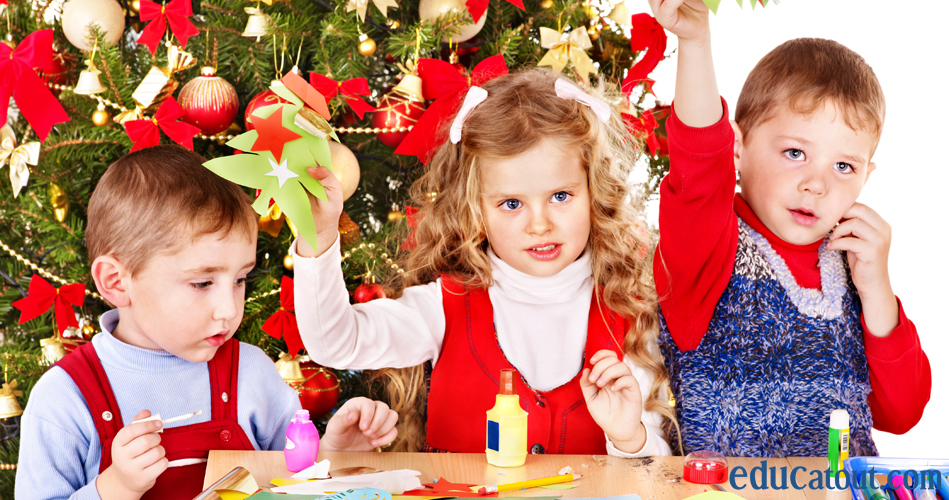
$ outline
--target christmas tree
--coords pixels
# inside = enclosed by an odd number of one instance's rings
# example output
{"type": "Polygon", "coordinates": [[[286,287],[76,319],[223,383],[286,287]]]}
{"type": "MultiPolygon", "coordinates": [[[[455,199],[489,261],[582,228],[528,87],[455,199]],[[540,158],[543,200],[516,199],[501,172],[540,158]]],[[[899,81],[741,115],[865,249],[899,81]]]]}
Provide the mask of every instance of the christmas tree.
{"type": "MultiPolygon", "coordinates": [[[[479,63],[499,55],[510,72],[523,67],[550,66],[592,86],[604,86],[642,143],[641,167],[647,171],[636,204],[653,195],[667,167],[661,123],[668,107],[653,106],[648,74],[664,56],[665,33],[648,14],[631,15],[624,4],[602,0],[262,0],[173,0],[161,5],[148,0],[11,0],[0,7],[7,34],[0,48],[0,109],[9,102],[2,138],[2,158],[9,167],[11,183],[0,186],[0,292],[0,330],[4,384],[0,399],[0,497],[11,498],[18,445],[19,413],[36,381],[57,359],[98,333],[98,316],[110,307],[96,292],[83,239],[88,198],[107,167],[130,150],[176,141],[210,159],[235,155],[227,142],[262,124],[259,108],[288,101],[270,86],[291,74],[297,94],[317,91],[326,116],[310,117],[322,130],[334,170],[348,196],[339,226],[344,252],[343,272],[356,302],[384,296],[384,280],[400,270],[397,261],[412,222],[407,190],[425,168],[419,157],[424,136],[412,133],[432,106],[454,113],[458,95],[432,95],[428,84],[436,82],[458,94],[479,77],[479,63]]],[[[349,397],[368,391],[362,373],[333,372],[306,362],[292,314],[292,263],[287,251],[297,232],[277,203],[270,203],[260,216],[257,266],[250,279],[243,323],[236,336],[265,350],[314,414],[325,414],[349,397]]]]}

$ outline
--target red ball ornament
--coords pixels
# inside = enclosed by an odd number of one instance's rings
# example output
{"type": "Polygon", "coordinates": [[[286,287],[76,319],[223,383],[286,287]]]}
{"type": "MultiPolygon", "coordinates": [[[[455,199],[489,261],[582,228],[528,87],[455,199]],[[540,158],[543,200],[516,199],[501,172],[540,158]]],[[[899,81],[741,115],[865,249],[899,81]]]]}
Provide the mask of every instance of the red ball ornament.
{"type": "Polygon", "coordinates": [[[335,374],[327,368],[321,366],[305,357],[300,363],[301,371],[304,377],[304,381],[298,389],[302,408],[309,411],[311,419],[318,419],[328,414],[336,405],[339,395],[339,381],[335,374]]]}
{"type": "Polygon", "coordinates": [[[46,70],[37,70],[37,73],[45,85],[46,83],[50,90],[55,96],[59,95],[61,91],[50,86],[52,84],[66,85],[68,81],[68,74],[64,62],[64,54],[54,51],[51,59],[52,63],[50,68],[46,70]]]}
{"type": "Polygon", "coordinates": [[[385,128],[391,131],[376,133],[377,137],[385,144],[393,148],[397,147],[408,134],[408,130],[400,131],[392,131],[391,129],[413,126],[424,113],[425,108],[422,102],[399,94],[395,92],[384,95],[377,105],[377,111],[373,113],[372,124],[374,128],[385,128]]]}
{"type": "Polygon", "coordinates": [[[200,75],[183,86],[178,97],[178,102],[185,113],[181,121],[197,126],[203,134],[212,135],[226,130],[237,116],[239,103],[237,93],[234,87],[224,79],[217,76],[214,67],[203,67],[200,75]]]}
{"type": "Polygon", "coordinates": [[[387,296],[382,286],[375,283],[364,283],[359,285],[358,285],[353,294],[354,299],[356,303],[363,303],[380,298],[386,298],[387,296]]]}
{"type": "Polygon", "coordinates": [[[245,129],[249,131],[254,129],[254,126],[250,120],[251,115],[258,109],[265,106],[281,103],[285,103],[289,102],[279,97],[278,95],[268,88],[268,89],[258,94],[249,101],[245,110],[245,129]]]}

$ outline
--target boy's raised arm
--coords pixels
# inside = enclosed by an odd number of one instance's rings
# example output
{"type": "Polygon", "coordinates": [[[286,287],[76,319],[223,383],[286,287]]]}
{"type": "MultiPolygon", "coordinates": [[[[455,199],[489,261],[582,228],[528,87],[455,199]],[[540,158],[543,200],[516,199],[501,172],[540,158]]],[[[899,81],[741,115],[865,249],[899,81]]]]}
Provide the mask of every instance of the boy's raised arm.
{"type": "Polygon", "coordinates": [[[721,119],[723,112],[714,70],[710,41],[709,10],[702,0],[649,0],[650,6],[659,24],[678,37],[678,59],[674,107],[676,114],[683,123],[689,126],[698,128],[713,125],[721,119]]]}

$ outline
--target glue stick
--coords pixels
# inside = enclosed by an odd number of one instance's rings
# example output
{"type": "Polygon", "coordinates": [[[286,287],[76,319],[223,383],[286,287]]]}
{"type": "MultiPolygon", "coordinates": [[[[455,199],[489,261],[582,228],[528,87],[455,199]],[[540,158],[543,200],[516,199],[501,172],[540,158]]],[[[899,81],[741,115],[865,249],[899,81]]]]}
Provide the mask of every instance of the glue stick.
{"type": "Polygon", "coordinates": [[[829,468],[832,474],[837,475],[844,467],[844,461],[849,457],[849,414],[846,410],[840,409],[831,411],[828,435],[828,454],[829,468]]]}
{"type": "Polygon", "coordinates": [[[513,369],[502,369],[500,378],[499,389],[494,407],[487,411],[486,448],[487,460],[489,464],[500,467],[515,467],[524,465],[527,453],[527,435],[528,413],[521,408],[516,392],[514,379],[515,373],[513,369]]]}

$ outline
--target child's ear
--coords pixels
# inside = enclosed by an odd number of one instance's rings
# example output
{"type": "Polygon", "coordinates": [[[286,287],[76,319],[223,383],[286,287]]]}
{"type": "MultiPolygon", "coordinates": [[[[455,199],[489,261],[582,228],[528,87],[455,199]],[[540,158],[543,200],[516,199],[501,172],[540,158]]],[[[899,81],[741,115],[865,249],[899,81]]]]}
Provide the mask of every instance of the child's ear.
{"type": "Polygon", "coordinates": [[[871,161],[871,162],[868,163],[867,168],[867,172],[864,183],[865,182],[869,179],[870,174],[876,169],[876,167],[875,163],[871,161]]]}
{"type": "Polygon", "coordinates": [[[126,307],[131,303],[123,279],[129,276],[127,270],[123,264],[112,256],[100,256],[93,261],[91,268],[91,273],[100,294],[110,303],[116,307],[126,307]]]}
{"type": "Polygon", "coordinates": [[[743,148],[743,136],[741,131],[735,120],[730,120],[730,123],[733,129],[735,137],[733,153],[734,157],[734,162],[736,170],[740,173],[740,161],[743,148]]]}

